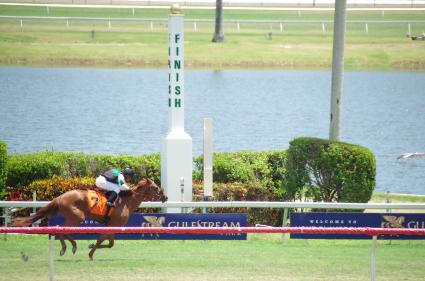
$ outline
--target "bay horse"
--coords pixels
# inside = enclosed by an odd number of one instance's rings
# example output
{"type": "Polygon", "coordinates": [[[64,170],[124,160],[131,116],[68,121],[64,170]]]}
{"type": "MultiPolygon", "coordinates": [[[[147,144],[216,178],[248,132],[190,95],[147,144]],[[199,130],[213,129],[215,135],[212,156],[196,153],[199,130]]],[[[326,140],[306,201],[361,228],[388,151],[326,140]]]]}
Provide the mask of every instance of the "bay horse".
{"type": "MultiPolygon", "coordinates": [[[[40,219],[60,214],[64,216],[65,220],[62,226],[66,226],[70,227],[77,226],[85,219],[91,219],[103,223],[104,221],[104,215],[95,215],[91,214],[89,204],[89,190],[71,190],[55,198],[46,206],[38,210],[34,215],[27,217],[18,217],[13,220],[12,226],[28,226],[40,219]]],[[[105,224],[105,226],[125,226],[131,214],[137,210],[142,201],[160,201],[164,202],[168,199],[164,194],[163,190],[156,185],[151,179],[145,179],[138,182],[138,185],[132,189],[120,192],[119,196],[115,202],[115,206],[109,220],[105,224]]],[[[93,261],[93,255],[96,249],[107,248],[112,248],[114,244],[114,234],[100,236],[95,244],[90,245],[89,258],[93,261]],[[110,241],[108,245],[101,245],[104,240],[110,241]]],[[[72,253],[75,254],[77,247],[75,240],[69,235],[58,235],[60,240],[61,246],[60,256],[64,255],[67,247],[65,241],[65,237],[72,245],[72,253]]]]}

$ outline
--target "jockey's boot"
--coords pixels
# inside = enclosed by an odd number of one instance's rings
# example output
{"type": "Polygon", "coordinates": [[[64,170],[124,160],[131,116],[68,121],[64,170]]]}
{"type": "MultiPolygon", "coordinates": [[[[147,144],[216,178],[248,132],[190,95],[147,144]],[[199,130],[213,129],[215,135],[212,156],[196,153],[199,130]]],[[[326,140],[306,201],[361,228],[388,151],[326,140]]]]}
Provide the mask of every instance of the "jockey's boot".
{"type": "Polygon", "coordinates": [[[115,207],[114,202],[116,199],[118,195],[116,192],[112,191],[110,191],[108,197],[106,204],[109,208],[108,209],[112,207],[115,207]]]}

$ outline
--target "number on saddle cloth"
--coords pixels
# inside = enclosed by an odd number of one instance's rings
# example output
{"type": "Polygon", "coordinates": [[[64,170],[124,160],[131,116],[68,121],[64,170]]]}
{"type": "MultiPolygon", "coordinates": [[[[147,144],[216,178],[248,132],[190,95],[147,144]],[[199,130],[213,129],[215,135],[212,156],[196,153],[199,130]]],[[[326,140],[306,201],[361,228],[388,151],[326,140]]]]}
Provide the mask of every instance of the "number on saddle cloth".
{"type": "MultiPolygon", "coordinates": [[[[107,197],[109,192],[102,192],[93,190],[89,190],[89,205],[90,213],[97,216],[105,216],[105,215],[107,211],[107,205],[106,207],[107,197]]],[[[108,215],[110,216],[113,212],[113,208],[111,208],[108,215]]]]}

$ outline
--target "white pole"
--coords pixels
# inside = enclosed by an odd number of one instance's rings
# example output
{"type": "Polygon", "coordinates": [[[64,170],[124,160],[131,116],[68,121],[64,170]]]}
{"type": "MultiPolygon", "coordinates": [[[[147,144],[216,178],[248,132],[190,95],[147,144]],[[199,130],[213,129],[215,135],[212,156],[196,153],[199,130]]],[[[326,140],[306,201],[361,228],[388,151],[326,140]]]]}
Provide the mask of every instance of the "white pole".
{"type": "Polygon", "coordinates": [[[49,241],[49,281],[54,281],[55,279],[54,277],[55,273],[54,256],[54,246],[55,236],[53,235],[51,235],[49,241]]]}
{"type": "Polygon", "coordinates": [[[409,22],[408,27],[408,34],[411,35],[411,25],[409,22]]]}
{"type": "Polygon", "coordinates": [[[154,26],[153,21],[150,21],[150,31],[153,32],[154,26]]]}
{"type": "Polygon", "coordinates": [[[325,33],[326,29],[325,30],[325,25],[326,24],[322,23],[322,32],[325,33]]]}
{"type": "Polygon", "coordinates": [[[132,10],[132,14],[134,17],[135,13],[135,8],[133,6],[132,10]]]}
{"type": "Polygon", "coordinates": [[[23,27],[23,20],[21,18],[20,23],[21,30],[23,27]]]}
{"type": "Polygon", "coordinates": [[[194,22],[193,26],[195,33],[197,30],[197,24],[198,23],[194,22]]]}
{"type": "Polygon", "coordinates": [[[108,27],[110,31],[112,27],[111,24],[111,20],[108,21],[108,27]]]}
{"type": "Polygon", "coordinates": [[[69,19],[66,20],[66,26],[68,30],[69,28],[69,19]]]}
{"type": "MultiPolygon", "coordinates": [[[[180,179],[185,178],[184,189],[184,202],[192,202],[192,138],[184,131],[184,108],[185,104],[184,93],[184,15],[180,13],[180,8],[177,4],[173,4],[171,10],[168,20],[168,40],[169,44],[168,53],[169,80],[168,91],[168,124],[169,130],[166,136],[162,139],[161,150],[161,183],[170,201],[179,201],[181,197],[180,194],[180,179]]],[[[181,208],[168,208],[165,212],[182,212],[181,208]]]]}
{"type": "Polygon", "coordinates": [[[343,89],[344,56],[345,33],[346,21],[346,0],[340,0],[335,2],[334,30],[333,45],[332,72],[331,99],[330,128],[329,139],[339,141],[340,137],[340,115],[341,101],[343,89]]]}
{"type": "Polygon", "coordinates": [[[240,32],[240,25],[238,21],[237,26],[237,32],[240,32]]]}
{"type": "Polygon", "coordinates": [[[365,33],[369,34],[368,33],[369,29],[368,30],[368,25],[366,22],[365,27],[365,33]]]}
{"type": "Polygon", "coordinates": [[[376,252],[377,236],[375,235],[372,240],[371,258],[371,281],[375,281],[376,279],[376,252]]]}
{"type": "Polygon", "coordinates": [[[212,118],[204,118],[204,129],[203,152],[203,167],[204,189],[204,196],[206,200],[213,196],[213,122],[212,118]]]}
{"type": "Polygon", "coordinates": [[[283,32],[283,25],[284,24],[280,23],[280,32],[283,32]]]}

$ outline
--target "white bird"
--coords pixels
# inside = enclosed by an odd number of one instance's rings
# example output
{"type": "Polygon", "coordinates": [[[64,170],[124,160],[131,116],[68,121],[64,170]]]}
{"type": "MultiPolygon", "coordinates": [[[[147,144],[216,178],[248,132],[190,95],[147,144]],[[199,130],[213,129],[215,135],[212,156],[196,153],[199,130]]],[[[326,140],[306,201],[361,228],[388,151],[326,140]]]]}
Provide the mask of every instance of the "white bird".
{"type": "Polygon", "coordinates": [[[415,157],[425,157],[425,152],[415,152],[411,153],[404,153],[397,157],[397,160],[400,159],[415,157]]]}

